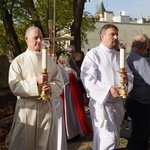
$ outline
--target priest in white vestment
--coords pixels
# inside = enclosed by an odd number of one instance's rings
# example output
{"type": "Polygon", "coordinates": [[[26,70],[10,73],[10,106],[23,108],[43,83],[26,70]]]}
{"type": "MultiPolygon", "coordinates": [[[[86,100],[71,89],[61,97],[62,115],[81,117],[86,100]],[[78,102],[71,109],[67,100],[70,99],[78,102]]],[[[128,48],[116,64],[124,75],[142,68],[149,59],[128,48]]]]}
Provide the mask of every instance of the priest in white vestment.
{"type": "Polygon", "coordinates": [[[9,71],[9,84],[12,91],[17,97],[17,102],[15,110],[14,118],[11,130],[7,137],[6,141],[7,147],[8,145],[9,150],[58,150],[58,145],[57,147],[58,140],[57,136],[58,126],[55,101],[60,95],[63,89],[63,85],[64,85],[61,73],[56,63],[49,57],[47,61],[48,61],[47,66],[48,71],[48,75],[42,74],[42,55],[41,48],[42,34],[38,27],[31,27],[26,30],[25,40],[27,44],[27,50],[20,55],[15,58],[11,63],[9,71]],[[43,89],[46,94],[51,94],[51,99],[43,100],[38,98],[40,94],[43,89]],[[43,82],[45,85],[43,88],[43,82]]]}
{"type": "MultiPolygon", "coordinates": [[[[119,128],[122,122],[124,115],[124,111],[123,102],[118,92],[120,85],[120,81],[121,79],[119,71],[120,69],[120,53],[114,49],[115,46],[118,40],[118,28],[111,24],[106,24],[101,28],[100,34],[101,44],[96,47],[91,49],[86,55],[83,61],[81,68],[81,79],[90,98],[89,105],[92,124],[94,132],[93,141],[93,150],[109,150],[119,148],[119,128]]],[[[128,85],[131,81],[132,86],[132,75],[130,69],[126,68],[128,75],[128,85]]],[[[126,77],[121,78],[127,78],[126,77]]]]}

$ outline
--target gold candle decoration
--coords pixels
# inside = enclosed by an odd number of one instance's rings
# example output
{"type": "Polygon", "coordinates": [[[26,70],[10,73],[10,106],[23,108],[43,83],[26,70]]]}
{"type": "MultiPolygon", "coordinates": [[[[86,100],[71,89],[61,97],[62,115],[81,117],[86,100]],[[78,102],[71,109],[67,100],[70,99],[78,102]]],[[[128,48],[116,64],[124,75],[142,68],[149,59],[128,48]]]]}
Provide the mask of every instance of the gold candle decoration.
{"type": "MultiPolygon", "coordinates": [[[[119,89],[119,93],[121,97],[125,99],[126,97],[127,99],[127,92],[125,88],[126,80],[122,79],[121,78],[120,83],[121,85],[119,89]]],[[[126,74],[125,68],[120,68],[120,74],[126,74]]]]}
{"type": "MultiPolygon", "coordinates": [[[[119,71],[121,75],[122,77],[122,75],[126,75],[125,64],[125,56],[126,48],[122,42],[122,40],[119,44],[120,52],[120,71],[119,71]]],[[[119,90],[119,93],[121,97],[125,99],[127,96],[127,92],[125,88],[126,80],[125,79],[121,79],[120,82],[121,86],[119,90]]]]}

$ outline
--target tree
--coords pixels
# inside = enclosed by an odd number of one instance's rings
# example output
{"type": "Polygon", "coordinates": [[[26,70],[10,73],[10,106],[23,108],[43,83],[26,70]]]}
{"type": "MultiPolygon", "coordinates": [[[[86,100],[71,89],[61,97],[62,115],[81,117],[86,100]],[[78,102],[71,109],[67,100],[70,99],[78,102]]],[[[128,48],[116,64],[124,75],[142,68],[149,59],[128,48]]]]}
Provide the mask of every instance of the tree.
{"type": "Polygon", "coordinates": [[[3,23],[6,34],[7,40],[11,49],[12,55],[13,59],[14,58],[20,54],[21,53],[22,53],[21,47],[19,42],[17,32],[17,28],[20,28],[22,24],[25,25],[25,20],[29,20],[27,22],[30,24],[32,24],[39,27],[43,33],[44,36],[44,34],[43,29],[41,25],[40,19],[39,19],[38,15],[34,15],[36,14],[35,11],[36,11],[33,0],[25,0],[27,1],[21,0],[16,1],[14,0],[9,1],[5,0],[1,0],[0,3],[1,13],[0,11],[1,16],[0,17],[3,23]],[[24,21],[21,19],[19,18],[25,18],[24,21]],[[26,18],[31,18],[30,20],[26,18]],[[16,31],[15,29],[16,26],[16,31]]]}
{"type": "MultiPolygon", "coordinates": [[[[46,1],[44,0],[25,0],[27,1],[21,0],[1,0],[0,3],[0,25],[6,32],[7,41],[5,40],[5,36],[4,32],[0,32],[0,52],[4,51],[4,53],[9,52],[6,50],[10,50],[13,54],[13,58],[20,54],[21,53],[26,49],[26,44],[24,40],[24,35],[25,31],[29,26],[33,25],[37,26],[42,30],[44,37],[45,37],[47,29],[46,26],[47,25],[46,20],[46,1]]],[[[68,36],[70,33],[70,28],[73,21],[75,21],[75,27],[73,31],[75,34],[75,39],[77,47],[77,49],[80,49],[84,42],[88,43],[86,36],[86,32],[89,30],[94,30],[94,22],[91,18],[91,16],[87,15],[84,19],[82,18],[83,10],[82,10],[84,7],[82,2],[82,7],[79,5],[81,4],[79,0],[78,1],[77,3],[72,3],[75,1],[71,0],[56,0],[57,4],[56,5],[56,19],[55,34],[57,37],[61,37],[67,34],[68,36]],[[88,24],[89,20],[91,21],[91,24],[88,24]],[[74,12],[73,8],[74,8],[76,13],[72,13],[74,12]],[[75,7],[79,7],[80,8],[75,8],[75,7]]],[[[53,0],[50,0],[50,10],[49,15],[51,20],[53,20],[53,0]]],[[[62,48],[63,49],[65,47],[61,47],[60,49],[62,48]]]]}
{"type": "Polygon", "coordinates": [[[75,43],[71,43],[75,45],[75,49],[77,50],[81,50],[81,29],[82,19],[84,7],[85,0],[74,0],[73,4],[74,16],[74,22],[72,24],[71,29],[71,33],[74,37],[74,41],[73,42],[75,43]]]}
{"type": "Polygon", "coordinates": [[[33,1],[35,0],[29,0],[23,1],[25,0],[19,0],[18,3],[24,10],[25,11],[27,12],[28,16],[32,17],[31,18],[31,21],[33,25],[39,27],[42,32],[42,33],[45,38],[45,34],[41,23],[40,17],[37,12],[35,6],[37,3],[38,5],[38,1],[36,2],[33,1]]]}
{"type": "Polygon", "coordinates": [[[21,49],[18,41],[18,37],[17,36],[13,25],[12,14],[12,8],[14,4],[14,1],[12,0],[12,2],[9,6],[10,10],[8,12],[8,8],[6,7],[8,7],[5,1],[6,0],[2,0],[0,5],[1,9],[1,16],[4,26],[6,32],[6,36],[9,44],[11,48],[13,56],[15,57],[21,53],[21,49]]]}

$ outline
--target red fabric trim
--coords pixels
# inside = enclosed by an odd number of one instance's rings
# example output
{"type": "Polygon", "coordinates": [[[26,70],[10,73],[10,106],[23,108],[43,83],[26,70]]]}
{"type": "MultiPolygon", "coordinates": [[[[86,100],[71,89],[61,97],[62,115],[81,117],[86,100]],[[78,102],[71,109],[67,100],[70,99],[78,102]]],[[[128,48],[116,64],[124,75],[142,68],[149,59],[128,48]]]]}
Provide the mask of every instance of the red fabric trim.
{"type": "Polygon", "coordinates": [[[73,97],[73,98],[75,105],[76,110],[79,120],[82,130],[84,134],[92,133],[92,129],[86,117],[84,107],[84,99],[80,88],[79,83],[74,74],[73,73],[69,73],[70,86],[73,97]]]}

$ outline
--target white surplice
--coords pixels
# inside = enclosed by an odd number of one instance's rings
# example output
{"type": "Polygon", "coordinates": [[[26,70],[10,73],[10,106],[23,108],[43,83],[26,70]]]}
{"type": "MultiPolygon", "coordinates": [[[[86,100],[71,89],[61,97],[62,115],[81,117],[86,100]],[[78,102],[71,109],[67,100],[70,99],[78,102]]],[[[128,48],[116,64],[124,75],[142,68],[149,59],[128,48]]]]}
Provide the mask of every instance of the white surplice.
{"type": "Polygon", "coordinates": [[[57,150],[57,142],[58,138],[57,137],[58,125],[56,112],[56,108],[54,99],[58,99],[63,89],[63,85],[64,85],[61,73],[56,63],[49,57],[47,65],[48,71],[49,81],[52,91],[51,100],[42,100],[38,99],[41,92],[40,88],[38,86],[36,81],[36,77],[41,73],[42,69],[42,52],[35,52],[27,49],[26,51],[17,57],[13,60],[10,66],[9,75],[9,84],[12,91],[18,98],[15,110],[14,118],[11,130],[7,137],[6,142],[9,146],[9,150],[57,150]]]}
{"type": "MultiPolygon", "coordinates": [[[[82,64],[81,69],[81,79],[89,96],[90,96],[90,100],[89,104],[90,112],[94,133],[93,146],[93,150],[107,150],[112,149],[119,148],[119,128],[122,122],[124,115],[124,110],[122,98],[120,98],[114,99],[109,92],[110,87],[116,85],[116,86],[120,86],[120,72],[119,74],[120,55],[118,51],[109,49],[107,48],[102,44],[101,44],[97,47],[92,49],[88,52],[87,53],[82,64]]],[[[126,68],[128,75],[129,80],[130,81],[132,86],[132,79],[133,77],[131,71],[127,68],[126,68]]]]}

